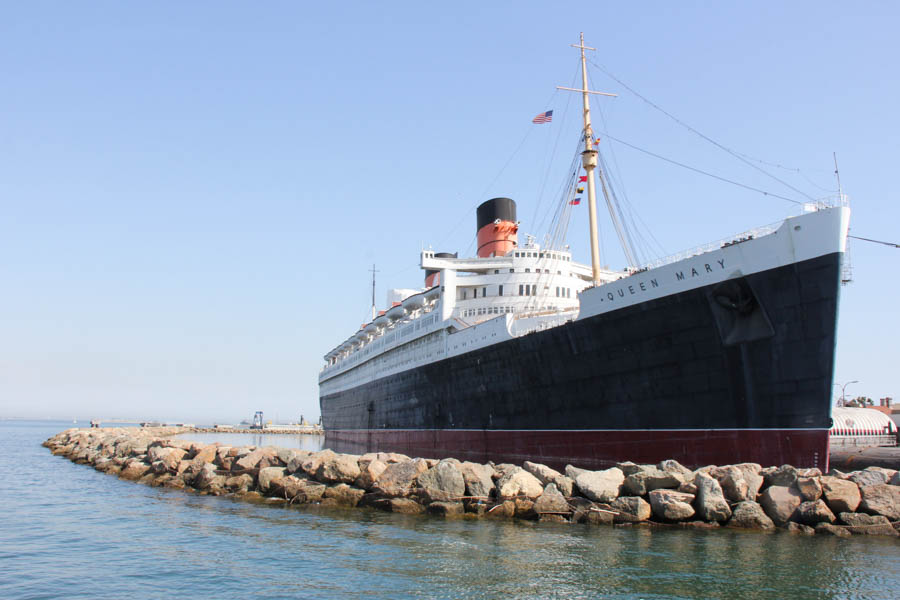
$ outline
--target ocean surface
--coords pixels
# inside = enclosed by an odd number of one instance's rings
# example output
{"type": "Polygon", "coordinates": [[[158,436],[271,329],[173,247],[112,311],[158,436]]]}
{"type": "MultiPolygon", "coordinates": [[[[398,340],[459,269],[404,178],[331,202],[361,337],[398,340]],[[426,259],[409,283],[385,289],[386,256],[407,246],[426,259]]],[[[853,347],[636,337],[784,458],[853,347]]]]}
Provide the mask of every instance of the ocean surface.
{"type": "Polygon", "coordinates": [[[0,421],[0,599],[36,598],[572,598],[896,598],[900,593],[900,541],[860,537],[848,539],[723,531],[658,530],[508,522],[454,520],[392,514],[366,509],[332,509],[242,502],[225,497],[207,497],[127,482],[53,455],[39,444],[72,423],[0,421]]]}

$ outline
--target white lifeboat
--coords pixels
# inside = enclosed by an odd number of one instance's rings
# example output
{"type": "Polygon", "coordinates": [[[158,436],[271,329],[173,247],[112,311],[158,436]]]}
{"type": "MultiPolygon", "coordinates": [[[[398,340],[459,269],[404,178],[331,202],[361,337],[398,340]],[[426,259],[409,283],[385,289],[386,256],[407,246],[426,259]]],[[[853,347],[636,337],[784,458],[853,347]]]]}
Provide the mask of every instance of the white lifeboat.
{"type": "Polygon", "coordinates": [[[425,299],[424,294],[420,293],[421,294],[416,294],[405,299],[402,303],[402,307],[408,311],[410,311],[424,307],[425,299]]]}

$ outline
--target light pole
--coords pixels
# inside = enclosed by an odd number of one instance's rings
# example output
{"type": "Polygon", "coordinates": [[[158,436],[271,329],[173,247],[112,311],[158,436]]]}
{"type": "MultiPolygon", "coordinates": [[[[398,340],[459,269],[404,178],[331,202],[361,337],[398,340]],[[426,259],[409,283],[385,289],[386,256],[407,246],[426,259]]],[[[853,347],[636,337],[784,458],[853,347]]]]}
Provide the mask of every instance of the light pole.
{"type": "Polygon", "coordinates": [[[841,404],[842,406],[846,406],[845,395],[845,391],[847,386],[855,383],[859,383],[858,379],[841,384],[837,383],[833,384],[842,387],[841,404]]]}

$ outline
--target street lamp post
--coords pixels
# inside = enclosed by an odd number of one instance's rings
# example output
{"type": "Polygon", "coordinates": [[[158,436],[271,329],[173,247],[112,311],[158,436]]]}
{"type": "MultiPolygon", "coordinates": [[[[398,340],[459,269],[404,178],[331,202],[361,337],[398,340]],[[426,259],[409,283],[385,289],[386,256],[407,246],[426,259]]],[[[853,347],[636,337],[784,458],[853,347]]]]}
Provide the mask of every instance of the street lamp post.
{"type": "Polygon", "coordinates": [[[845,393],[846,387],[851,384],[858,383],[860,382],[857,380],[853,380],[843,384],[835,383],[842,388],[841,401],[841,406],[846,406],[845,393]]]}

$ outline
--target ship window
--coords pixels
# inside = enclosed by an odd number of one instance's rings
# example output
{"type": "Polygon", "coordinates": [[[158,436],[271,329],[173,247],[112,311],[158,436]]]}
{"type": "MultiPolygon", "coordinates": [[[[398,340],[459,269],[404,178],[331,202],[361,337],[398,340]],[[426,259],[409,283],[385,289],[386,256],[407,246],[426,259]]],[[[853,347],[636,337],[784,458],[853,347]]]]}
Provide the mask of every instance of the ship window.
{"type": "Polygon", "coordinates": [[[525,268],[525,272],[528,273],[530,273],[530,268],[525,268]]]}
{"type": "Polygon", "coordinates": [[[532,284],[531,288],[532,288],[531,294],[533,295],[537,295],[536,288],[537,288],[536,284],[532,284]]]}
{"type": "Polygon", "coordinates": [[[499,274],[500,270],[499,272],[499,269],[498,269],[494,271],[495,274],[499,274]]]}
{"type": "Polygon", "coordinates": [[[486,291],[486,287],[485,287],[483,288],[482,289],[482,297],[486,297],[487,296],[486,291]]]}
{"type": "Polygon", "coordinates": [[[477,288],[474,288],[473,291],[473,298],[476,298],[477,300],[477,288]]]}
{"type": "Polygon", "coordinates": [[[515,269],[514,268],[510,268],[509,271],[511,273],[515,273],[515,269]]]}
{"type": "Polygon", "coordinates": [[[499,285],[498,288],[498,296],[503,296],[503,285],[499,285]]]}
{"type": "Polygon", "coordinates": [[[557,272],[558,275],[561,275],[561,271],[559,269],[557,272]]]}
{"type": "Polygon", "coordinates": [[[556,290],[556,297],[559,297],[560,295],[560,289],[557,285],[556,290]]]}
{"type": "Polygon", "coordinates": [[[523,286],[521,283],[519,286],[519,294],[520,296],[523,295],[523,286]]]}
{"type": "Polygon", "coordinates": [[[515,252],[515,257],[520,257],[520,253],[519,252],[515,252]]]}

